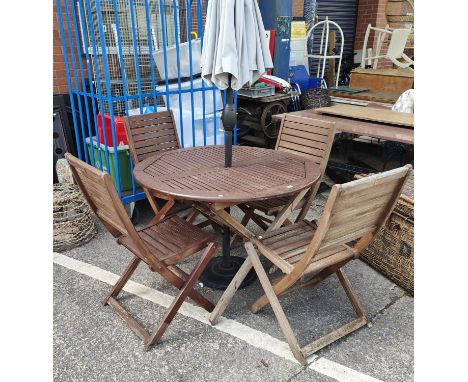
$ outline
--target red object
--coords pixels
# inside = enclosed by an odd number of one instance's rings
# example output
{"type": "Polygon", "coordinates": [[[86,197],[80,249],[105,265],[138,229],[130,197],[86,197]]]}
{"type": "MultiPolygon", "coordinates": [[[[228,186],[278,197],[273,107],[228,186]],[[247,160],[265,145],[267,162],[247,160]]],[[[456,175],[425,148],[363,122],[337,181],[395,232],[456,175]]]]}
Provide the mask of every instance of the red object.
{"type": "MultiPolygon", "coordinates": [[[[269,45],[269,49],[272,61],[273,61],[274,57],[275,36],[275,30],[266,30],[267,34],[267,37],[269,45]]],[[[271,69],[266,71],[267,74],[271,74],[272,72],[272,70],[271,69]]]]}
{"type": "MultiPolygon", "coordinates": [[[[116,141],[117,145],[128,145],[128,141],[124,125],[123,118],[124,117],[116,116],[114,118],[114,122],[116,141]]],[[[104,114],[105,127],[106,135],[106,142],[108,147],[113,147],[112,130],[111,120],[110,115],[104,114]]],[[[104,138],[102,123],[102,116],[99,112],[97,115],[98,133],[100,145],[105,143],[104,138]]]]}

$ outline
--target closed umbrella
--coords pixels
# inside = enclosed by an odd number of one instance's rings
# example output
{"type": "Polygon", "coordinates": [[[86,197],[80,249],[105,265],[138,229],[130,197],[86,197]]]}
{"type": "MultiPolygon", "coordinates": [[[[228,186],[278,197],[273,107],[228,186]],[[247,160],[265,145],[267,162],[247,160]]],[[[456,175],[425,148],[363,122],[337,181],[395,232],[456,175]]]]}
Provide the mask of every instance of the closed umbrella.
{"type": "MultiPolygon", "coordinates": [[[[209,0],[205,28],[203,47],[201,59],[202,77],[209,86],[215,85],[222,90],[227,89],[226,100],[222,118],[225,131],[225,167],[231,167],[232,161],[232,133],[237,119],[233,101],[233,89],[238,90],[245,84],[253,85],[266,70],[273,68],[266,35],[257,0],[209,0]]],[[[240,267],[244,258],[230,256],[230,232],[229,227],[224,227],[223,248],[223,256],[212,259],[200,279],[208,286],[220,289],[225,289],[240,267]]],[[[247,285],[255,279],[255,273],[251,271],[241,287],[247,285]]]]}
{"type": "Polygon", "coordinates": [[[201,61],[202,77],[208,85],[215,85],[222,90],[227,89],[227,99],[223,114],[223,123],[226,135],[226,155],[225,166],[230,168],[232,155],[232,129],[236,122],[236,116],[234,108],[232,90],[238,90],[245,84],[253,84],[267,70],[273,67],[265,31],[259,8],[256,0],[210,0],[208,4],[203,47],[201,61]]]}

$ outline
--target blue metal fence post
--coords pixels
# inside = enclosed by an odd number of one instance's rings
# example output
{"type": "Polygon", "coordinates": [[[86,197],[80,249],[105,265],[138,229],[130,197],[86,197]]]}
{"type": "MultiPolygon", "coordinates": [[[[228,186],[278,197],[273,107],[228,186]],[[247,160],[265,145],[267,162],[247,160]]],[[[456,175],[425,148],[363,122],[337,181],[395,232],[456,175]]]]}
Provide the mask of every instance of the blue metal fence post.
{"type": "Polygon", "coordinates": [[[188,0],[187,21],[187,28],[189,51],[189,67],[190,81],[190,85],[191,93],[190,91],[191,101],[191,105],[192,127],[192,146],[195,147],[196,145],[195,119],[194,106],[194,99],[193,76],[193,71],[192,67],[193,63],[192,50],[191,35],[192,17],[191,12],[192,4],[192,0],[188,0]]]}
{"type": "Polygon", "coordinates": [[[148,0],[144,0],[145,4],[145,11],[148,41],[148,46],[150,59],[149,66],[150,64],[151,81],[153,93],[154,110],[157,111],[157,102],[156,89],[154,69],[153,45],[151,29],[151,24],[148,0]]]}
{"type": "MultiPolygon", "coordinates": [[[[80,118],[80,124],[82,137],[82,141],[85,161],[89,162],[88,158],[88,154],[86,149],[83,116],[80,94],[78,75],[78,71],[76,65],[75,49],[73,45],[72,30],[69,14],[68,5],[67,1],[65,1],[65,18],[67,26],[69,45],[71,56],[71,60],[74,76],[75,84],[75,88],[73,92],[76,96],[80,118]]],[[[78,61],[80,58],[78,56],[78,61]]]]}
{"type": "MultiPolygon", "coordinates": [[[[198,36],[200,39],[200,48],[203,49],[203,42],[204,38],[202,24],[203,19],[202,16],[202,0],[197,0],[197,22],[198,36]]],[[[202,79],[202,111],[203,133],[203,144],[206,145],[206,111],[205,88],[205,83],[202,79]]],[[[216,110],[214,110],[214,119],[216,119],[216,110]]]]}
{"type": "MultiPolygon", "coordinates": [[[[77,47],[79,68],[82,85],[82,94],[85,104],[86,117],[88,128],[88,134],[91,140],[92,139],[91,124],[88,105],[86,88],[85,83],[84,68],[83,70],[82,59],[81,44],[80,42],[76,16],[75,6],[71,6],[72,12],[73,23],[74,27],[75,41],[77,47]]],[[[94,167],[95,163],[94,154],[94,150],[91,149],[90,152],[91,159],[91,163],[94,167]]],[[[85,153],[87,153],[86,147],[84,147],[85,153]]],[[[82,114],[81,116],[80,116],[82,121],[82,114]]],[[[83,132],[84,135],[84,129],[83,132]]]]}
{"type": "Polygon", "coordinates": [[[132,37],[133,43],[133,50],[135,62],[135,70],[137,78],[137,84],[139,99],[139,103],[140,113],[143,113],[143,98],[141,92],[141,82],[139,66],[139,60],[138,53],[139,53],[137,45],[137,38],[135,28],[135,21],[133,0],[129,0],[129,4],[131,20],[132,37]]]}
{"type": "Polygon", "coordinates": [[[79,142],[79,136],[78,127],[76,119],[76,113],[73,95],[73,90],[71,82],[71,78],[68,60],[68,56],[67,47],[62,17],[62,12],[60,4],[61,4],[60,0],[56,0],[57,12],[60,34],[63,54],[64,58],[64,64],[66,72],[67,84],[69,91],[70,102],[71,106],[74,129],[77,145],[77,152],[79,159],[82,159],[81,150],[79,142]]]}
{"type": "MultiPolygon", "coordinates": [[[[177,75],[179,95],[178,100],[179,98],[179,111],[180,121],[179,119],[181,134],[181,138],[180,140],[181,144],[182,149],[185,147],[184,140],[183,112],[182,99],[181,83],[180,66],[180,60],[179,37],[180,39],[178,28],[178,9],[177,0],[172,1],[174,12],[174,17],[173,15],[174,20],[175,30],[176,53],[177,69],[177,75]]],[[[168,74],[166,71],[166,78],[168,74]]]]}
{"type": "MultiPolygon", "coordinates": [[[[80,20],[81,22],[81,28],[83,32],[83,41],[85,53],[87,67],[88,77],[90,89],[90,93],[88,94],[85,89],[83,89],[86,95],[91,98],[93,114],[93,123],[96,127],[97,116],[96,109],[96,101],[94,95],[94,88],[92,78],[92,73],[90,65],[90,58],[88,50],[89,49],[87,36],[85,36],[84,31],[86,31],[85,24],[84,10],[82,2],[84,0],[78,0],[79,10],[81,16],[80,20]]],[[[92,125],[90,124],[89,128],[91,151],[93,153],[92,156],[93,166],[95,166],[94,149],[92,151],[93,139],[91,128],[92,125]]],[[[102,158],[101,153],[99,150],[100,157],[99,161],[102,169],[102,158]]],[[[97,131],[97,126],[94,130],[97,131]]]]}
{"type": "MultiPolygon", "coordinates": [[[[120,28],[120,23],[118,15],[118,7],[117,0],[113,0],[114,9],[115,25],[117,41],[117,48],[119,56],[121,76],[122,76],[123,93],[124,101],[125,114],[127,115],[129,114],[128,103],[128,96],[126,78],[124,57],[122,51],[122,42],[120,28]]],[[[136,192],[136,185],[135,180],[133,176],[133,158],[130,156],[129,160],[130,164],[131,175],[132,189],[132,193],[135,194],[136,192]]]]}
{"type": "Polygon", "coordinates": [[[170,111],[170,102],[169,91],[168,76],[167,53],[166,38],[167,38],[166,34],[165,17],[165,7],[163,3],[163,0],[159,0],[159,7],[161,22],[162,35],[163,55],[164,70],[165,76],[166,99],[166,109],[170,111]]]}
{"type": "MultiPolygon", "coordinates": [[[[99,66],[97,62],[98,53],[97,50],[97,46],[95,38],[95,31],[93,22],[92,15],[90,0],[86,0],[86,4],[88,17],[88,23],[90,27],[90,33],[92,46],[93,50],[94,64],[94,70],[96,77],[97,86],[96,88],[97,92],[96,97],[98,100],[100,110],[101,122],[104,129],[105,126],[105,121],[102,92],[101,80],[99,70],[99,66]]],[[[108,147],[107,144],[106,134],[104,134],[104,150],[106,165],[107,170],[110,168],[108,147]]],[[[97,144],[100,161],[100,170],[103,171],[102,155],[101,148],[101,144],[99,134],[97,134],[96,137],[97,144]]],[[[94,142],[90,142],[93,148],[94,142]]]]}
{"type": "MultiPolygon", "coordinates": [[[[113,107],[112,92],[110,80],[109,69],[107,58],[107,54],[105,41],[100,4],[100,0],[96,0],[96,6],[98,25],[103,60],[104,70],[106,85],[107,101],[109,106],[109,110],[111,129],[112,138],[114,151],[114,161],[117,193],[121,196],[120,174],[120,170],[118,160],[118,147],[116,137],[114,114],[113,107]]],[[[104,133],[104,137],[106,137],[106,133],[104,133]]],[[[106,126],[103,126],[104,131],[106,126]]],[[[110,167],[108,170],[110,171],[110,167]]]]}

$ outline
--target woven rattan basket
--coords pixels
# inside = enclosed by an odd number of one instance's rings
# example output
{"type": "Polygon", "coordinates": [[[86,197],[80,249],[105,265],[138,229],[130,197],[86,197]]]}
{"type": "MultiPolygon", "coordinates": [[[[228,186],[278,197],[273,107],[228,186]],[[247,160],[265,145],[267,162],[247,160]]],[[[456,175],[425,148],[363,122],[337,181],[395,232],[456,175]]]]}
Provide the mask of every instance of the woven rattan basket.
{"type": "Polygon", "coordinates": [[[84,244],[93,238],[97,232],[94,223],[91,210],[81,193],[77,185],[70,183],[59,183],[54,185],[53,192],[53,247],[54,251],[63,251],[84,244]]]}
{"type": "Polygon", "coordinates": [[[412,295],[414,294],[414,200],[407,195],[412,195],[413,189],[413,175],[412,173],[403,191],[406,195],[401,195],[394,210],[388,220],[386,224],[371,243],[368,248],[361,253],[360,257],[366,262],[412,295]]]}

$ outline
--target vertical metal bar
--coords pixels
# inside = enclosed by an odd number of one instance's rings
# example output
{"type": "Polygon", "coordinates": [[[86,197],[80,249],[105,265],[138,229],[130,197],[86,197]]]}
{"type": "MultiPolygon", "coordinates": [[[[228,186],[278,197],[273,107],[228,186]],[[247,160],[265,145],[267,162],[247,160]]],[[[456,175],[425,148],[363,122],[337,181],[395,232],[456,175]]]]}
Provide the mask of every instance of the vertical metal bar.
{"type": "Polygon", "coordinates": [[[178,7],[177,0],[173,0],[173,8],[174,10],[173,14],[174,22],[176,49],[177,72],[178,82],[178,90],[179,92],[178,97],[180,122],[181,136],[180,142],[183,149],[185,147],[184,142],[183,116],[183,111],[181,86],[180,65],[180,60],[179,39],[180,39],[178,27],[178,7]]]}
{"type": "Polygon", "coordinates": [[[159,0],[159,7],[161,20],[162,36],[163,44],[162,42],[163,48],[163,52],[164,70],[165,76],[166,98],[166,109],[170,111],[170,103],[169,90],[168,77],[167,54],[167,46],[165,20],[165,11],[164,7],[163,0],[159,0]]]}
{"type": "MultiPolygon", "coordinates": [[[[236,117],[236,122],[233,127],[233,144],[236,145],[237,143],[237,119],[236,117]]],[[[233,91],[234,107],[235,112],[237,113],[237,91],[233,91]]]]}
{"type": "Polygon", "coordinates": [[[60,33],[62,48],[64,59],[64,64],[66,72],[67,81],[67,85],[69,90],[69,94],[71,105],[73,122],[74,126],[74,130],[77,142],[77,152],[79,159],[82,159],[81,150],[80,146],[78,142],[79,138],[78,128],[76,118],[74,100],[73,95],[73,91],[70,77],[70,73],[68,61],[68,55],[65,34],[63,24],[62,16],[62,12],[60,4],[60,0],[56,0],[57,12],[60,33]]]}
{"type": "MultiPolygon", "coordinates": [[[[217,120],[216,115],[217,111],[216,102],[216,97],[218,89],[214,86],[212,87],[213,101],[213,112],[214,116],[213,121],[214,144],[215,146],[217,143],[217,120]]],[[[206,0],[205,3],[205,14],[207,13],[208,1],[209,0],[206,0]]]]}
{"type": "Polygon", "coordinates": [[[156,112],[157,110],[157,105],[156,88],[155,83],[154,64],[153,49],[152,45],[153,43],[151,31],[151,26],[149,8],[148,0],[145,0],[145,11],[147,28],[148,42],[150,61],[149,66],[150,64],[151,79],[153,94],[154,104],[154,108],[156,112]]]}
{"type": "MultiPolygon", "coordinates": [[[[117,190],[119,196],[121,196],[120,173],[119,165],[118,160],[118,148],[116,138],[115,123],[114,118],[113,103],[111,91],[111,86],[109,72],[109,68],[107,59],[106,44],[105,45],[103,26],[101,13],[100,0],[96,0],[96,5],[98,24],[102,53],[106,86],[107,99],[109,104],[109,109],[111,128],[112,139],[114,148],[114,161],[115,171],[117,190]]],[[[104,138],[106,135],[104,133],[104,138]]]]}
{"type": "MultiPolygon", "coordinates": [[[[106,168],[110,169],[107,140],[105,132],[105,119],[102,93],[101,88],[102,90],[98,61],[97,63],[98,57],[97,46],[95,36],[95,31],[93,22],[92,15],[90,0],[86,0],[86,4],[88,17],[88,23],[90,27],[90,31],[91,41],[93,49],[94,63],[94,70],[96,75],[97,87],[97,96],[99,101],[99,105],[101,118],[101,122],[103,127],[104,149],[106,164],[106,168]]],[[[97,143],[100,160],[100,170],[103,171],[101,144],[98,132],[96,136],[97,143]]],[[[93,147],[95,142],[91,141],[93,147]]]]}
{"type": "Polygon", "coordinates": [[[188,7],[187,14],[187,27],[189,51],[189,64],[190,82],[190,86],[191,106],[192,128],[192,146],[195,147],[196,145],[195,117],[194,112],[194,98],[193,79],[192,62],[193,64],[192,57],[192,52],[191,33],[190,33],[192,25],[192,19],[191,15],[192,11],[192,0],[188,0],[187,9],[188,7]]]}
{"type": "MultiPolygon", "coordinates": [[[[96,114],[96,102],[94,96],[94,89],[92,78],[92,74],[90,64],[90,59],[88,49],[89,48],[87,36],[84,35],[87,30],[85,24],[85,15],[82,0],[78,0],[79,9],[80,13],[81,29],[83,32],[83,41],[84,45],[87,68],[90,91],[89,95],[92,101],[93,119],[93,123],[96,127],[96,114]]],[[[93,134],[92,136],[91,124],[89,125],[90,141],[90,149],[92,156],[93,166],[95,166],[94,149],[93,134]]],[[[102,169],[102,161],[100,149],[98,152],[100,156],[100,163],[102,169]]],[[[97,133],[97,126],[95,129],[97,133]]]]}
{"type": "MultiPolygon", "coordinates": [[[[117,0],[113,0],[115,24],[117,40],[118,49],[120,66],[122,80],[124,101],[125,112],[127,116],[129,115],[128,106],[128,97],[126,80],[125,67],[124,57],[122,51],[121,33],[120,28],[120,23],[118,15],[118,7],[117,0]]],[[[132,158],[131,155],[129,159],[130,163],[131,174],[132,190],[132,194],[135,195],[136,193],[136,185],[135,180],[133,174],[133,165],[132,158]]]]}
{"type": "MultiPolygon", "coordinates": [[[[232,267],[232,260],[230,256],[231,242],[230,244],[231,238],[231,231],[229,227],[230,226],[224,226],[223,229],[222,251],[222,253],[221,268],[228,269],[232,267]]],[[[225,209],[226,213],[230,214],[230,207],[229,207],[225,209]]]]}
{"type": "MultiPolygon", "coordinates": [[[[203,23],[202,12],[202,0],[197,0],[197,23],[198,35],[200,39],[201,44],[200,45],[202,51],[204,38],[203,32],[203,28],[202,21],[203,23]]],[[[206,112],[205,89],[205,84],[202,78],[202,106],[203,138],[203,145],[206,146],[206,112]]],[[[216,111],[214,111],[214,119],[216,119],[216,111]]]]}
{"type": "MultiPolygon", "coordinates": [[[[223,100],[224,108],[226,107],[227,101],[227,91],[226,88],[223,92],[223,100]]],[[[224,122],[223,120],[224,130],[225,131],[224,138],[224,144],[225,146],[227,142],[226,141],[226,125],[225,127],[224,122]]],[[[230,85],[230,80],[229,83],[230,85]]]]}
{"type": "Polygon", "coordinates": [[[122,51],[122,47],[120,27],[120,23],[118,15],[118,7],[117,0],[113,0],[115,24],[117,40],[117,49],[119,56],[119,61],[122,80],[123,92],[124,102],[124,106],[126,115],[128,115],[128,97],[126,79],[125,70],[125,66],[124,57],[122,51]]]}
{"type": "Polygon", "coordinates": [[[141,82],[140,75],[139,60],[139,56],[138,58],[139,53],[137,45],[137,38],[135,30],[135,22],[134,9],[133,0],[129,0],[129,4],[131,20],[132,37],[135,62],[135,71],[137,78],[137,86],[139,98],[139,103],[140,113],[143,113],[143,100],[141,92],[141,82]]]}
{"type": "Polygon", "coordinates": [[[233,90],[231,87],[231,76],[229,73],[229,86],[225,92],[224,90],[225,99],[225,103],[223,113],[223,121],[225,132],[225,167],[232,167],[232,147],[233,129],[237,121],[237,117],[235,111],[233,99],[233,90]]]}
{"type": "MultiPolygon", "coordinates": [[[[73,46],[72,29],[70,21],[68,6],[67,0],[65,3],[65,16],[68,32],[68,37],[71,56],[71,59],[74,76],[75,84],[75,93],[77,97],[77,100],[80,118],[80,124],[82,137],[82,141],[85,160],[87,162],[89,162],[88,155],[86,148],[85,140],[85,136],[82,107],[80,95],[78,94],[79,90],[78,73],[77,69],[76,64],[75,50],[73,46]]],[[[76,140],[79,141],[79,139],[76,140]]]]}
{"type": "Polygon", "coordinates": [[[213,120],[214,141],[214,145],[218,144],[217,143],[217,120],[216,116],[217,112],[216,99],[217,91],[215,87],[213,85],[212,89],[213,95],[213,112],[215,117],[213,120]]]}
{"type": "MultiPolygon", "coordinates": [[[[90,121],[89,109],[86,95],[86,91],[84,71],[82,63],[82,58],[81,45],[79,37],[79,34],[76,17],[75,4],[71,6],[72,11],[72,15],[75,35],[75,40],[77,48],[79,60],[78,58],[79,68],[81,77],[83,96],[85,103],[85,107],[89,138],[92,141],[92,135],[90,121]]],[[[95,164],[94,153],[93,147],[91,145],[90,148],[91,163],[94,167],[95,164]]],[[[87,152],[86,147],[84,152],[87,152]]],[[[83,141],[85,138],[83,134],[83,141]]]]}

